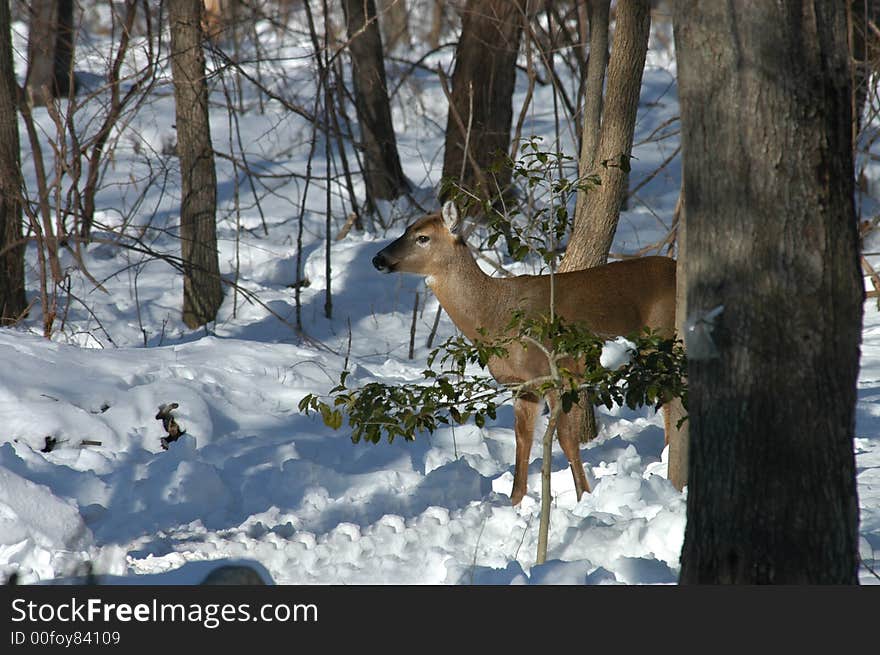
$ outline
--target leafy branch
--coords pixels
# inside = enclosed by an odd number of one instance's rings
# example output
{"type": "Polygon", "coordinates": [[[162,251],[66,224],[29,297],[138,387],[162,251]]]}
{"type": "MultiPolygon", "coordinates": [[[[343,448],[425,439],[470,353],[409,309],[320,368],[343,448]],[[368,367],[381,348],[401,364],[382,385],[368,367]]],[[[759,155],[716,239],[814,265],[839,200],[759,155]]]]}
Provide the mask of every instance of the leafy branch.
{"type": "Polygon", "coordinates": [[[546,265],[552,266],[559,255],[558,247],[571,227],[571,218],[567,207],[573,203],[578,192],[589,192],[602,183],[598,173],[571,178],[556,175],[567,166],[577,167],[576,159],[557,150],[548,149],[542,146],[540,137],[532,136],[519,144],[517,160],[502,152],[486,170],[494,181],[501,170],[509,170],[513,181],[521,189],[515,194],[505,195],[499,187],[492,193],[481,195],[467,189],[452,179],[443,179],[441,195],[453,200],[467,214],[473,206],[479,205],[490,234],[485,244],[492,249],[503,235],[508,256],[515,261],[522,261],[531,254],[538,254],[546,265]],[[508,203],[517,196],[525,199],[526,207],[520,202],[508,203]],[[523,215],[528,215],[528,220],[522,220],[523,215]]]}
{"type": "Polygon", "coordinates": [[[370,382],[358,387],[349,386],[349,371],[342,371],[338,384],[324,396],[308,394],[298,404],[304,414],[318,413],[329,428],[340,429],[345,418],[352,429],[352,441],[378,443],[384,435],[391,443],[397,436],[412,441],[420,433],[433,433],[440,425],[463,424],[472,418],[479,428],[489,419],[495,419],[497,407],[511,398],[529,394],[545,397],[559,395],[562,412],[567,412],[582,399],[611,408],[615,403],[634,409],[641,406],[659,407],[676,396],[687,402],[686,363],[682,342],[648,331],[629,337],[632,347],[627,361],[613,370],[604,367],[600,362],[605,341],[581,325],[569,323],[558,317],[551,321],[545,317],[528,318],[518,313],[512,317],[507,336],[490,341],[478,340],[472,343],[459,336],[451,338],[430,352],[421,382],[400,384],[370,382]],[[500,384],[489,376],[467,373],[474,364],[484,370],[492,358],[505,358],[513,346],[539,349],[548,360],[548,374],[518,383],[500,384]]]}

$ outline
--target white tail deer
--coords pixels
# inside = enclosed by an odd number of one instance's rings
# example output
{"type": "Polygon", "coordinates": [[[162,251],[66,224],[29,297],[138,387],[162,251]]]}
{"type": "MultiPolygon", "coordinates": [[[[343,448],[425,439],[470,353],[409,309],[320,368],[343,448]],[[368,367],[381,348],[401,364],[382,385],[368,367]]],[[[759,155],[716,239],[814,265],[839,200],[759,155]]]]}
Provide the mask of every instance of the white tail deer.
{"type": "MultiPolygon", "coordinates": [[[[403,235],[383,249],[373,258],[372,263],[381,273],[404,272],[428,276],[426,282],[459,330],[469,339],[499,337],[504,333],[513,312],[518,309],[530,315],[550,314],[550,275],[524,275],[507,278],[490,277],[482,271],[459,233],[460,220],[455,205],[448,201],[440,212],[422,217],[408,227],[403,235]],[[479,328],[485,329],[485,337],[478,333],[479,328]]],[[[554,300],[556,313],[567,321],[580,322],[597,335],[606,338],[635,333],[647,327],[671,336],[675,326],[675,261],[667,257],[653,256],[625,260],[588,269],[555,274],[554,300]]],[[[536,419],[541,407],[539,397],[526,395],[514,399],[516,449],[514,478],[511,500],[515,506],[527,491],[527,472],[536,419]]],[[[500,383],[522,383],[547,374],[549,369],[546,357],[535,348],[510,347],[508,357],[492,359],[489,363],[490,374],[500,383]]],[[[571,467],[578,499],[589,489],[580,455],[579,445],[583,422],[583,410],[578,413],[576,404],[571,412],[561,414],[557,427],[558,439],[571,467]]],[[[667,444],[671,428],[669,413],[664,410],[667,444]]]]}

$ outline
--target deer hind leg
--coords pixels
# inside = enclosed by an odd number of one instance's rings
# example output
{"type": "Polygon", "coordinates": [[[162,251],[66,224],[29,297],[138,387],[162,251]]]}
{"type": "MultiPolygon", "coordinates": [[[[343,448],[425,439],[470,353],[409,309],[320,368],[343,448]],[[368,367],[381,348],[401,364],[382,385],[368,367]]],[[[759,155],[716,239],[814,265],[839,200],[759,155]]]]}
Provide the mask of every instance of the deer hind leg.
{"type": "Polygon", "coordinates": [[[527,491],[528,466],[533,439],[536,420],[541,408],[538,398],[532,395],[526,395],[516,399],[514,403],[516,450],[513,488],[511,494],[511,501],[513,505],[518,505],[527,491]]]}
{"type": "MultiPolygon", "coordinates": [[[[587,416],[583,408],[578,404],[574,404],[569,411],[560,414],[557,426],[557,436],[561,447],[569,462],[575,486],[577,500],[580,500],[584,492],[590,491],[580,454],[580,443],[582,435],[586,427],[587,416]]],[[[554,398],[550,398],[551,407],[558,401],[554,398]]]]}

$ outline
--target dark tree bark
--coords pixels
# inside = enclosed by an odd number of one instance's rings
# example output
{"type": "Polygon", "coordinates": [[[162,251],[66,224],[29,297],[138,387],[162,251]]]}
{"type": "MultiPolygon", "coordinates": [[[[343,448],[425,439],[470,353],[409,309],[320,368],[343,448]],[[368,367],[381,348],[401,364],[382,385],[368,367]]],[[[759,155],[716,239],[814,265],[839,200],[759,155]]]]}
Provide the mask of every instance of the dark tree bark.
{"type": "Polygon", "coordinates": [[[171,58],[176,108],[177,150],[181,171],[181,239],[184,276],[183,319],[187,326],[194,328],[214,320],[223,298],[219,267],[216,231],[216,177],[208,113],[208,94],[205,76],[205,61],[202,46],[203,34],[200,21],[202,5],[201,0],[169,0],[169,18],[171,29],[171,58]]]}
{"type": "Polygon", "coordinates": [[[682,583],[857,583],[858,508],[854,467],[853,437],[864,290],[859,268],[851,125],[852,110],[845,3],[796,1],[723,3],[677,0],[674,12],[682,128],[685,204],[687,215],[687,304],[692,317],[723,306],[710,331],[716,351],[694,348],[706,340],[689,342],[690,450],[686,530],[682,559],[682,583]]]}
{"type": "Polygon", "coordinates": [[[607,89],[603,107],[600,133],[594,147],[588,140],[588,124],[584,125],[584,140],[579,167],[580,175],[595,174],[600,178],[602,184],[588,192],[579,192],[571,238],[559,271],[577,270],[606,263],[617,225],[622,202],[626,188],[638,103],[650,29],[650,3],[646,0],[631,0],[617,4],[617,19],[607,73],[607,89]]]}
{"type": "Polygon", "coordinates": [[[345,0],[344,5],[352,64],[357,116],[360,129],[367,202],[370,209],[376,199],[394,199],[409,190],[409,185],[403,173],[399,158],[387,91],[382,44],[374,0],[345,0]]]}
{"type": "MultiPolygon", "coordinates": [[[[501,166],[493,175],[489,168],[509,151],[513,111],[512,99],[516,78],[516,63],[522,29],[523,0],[468,0],[463,12],[461,36],[456,51],[456,61],[452,78],[451,102],[447,121],[443,171],[443,181],[457,183],[484,200],[494,198],[509,185],[511,174],[509,167],[501,166]]],[[[449,188],[441,190],[441,200],[450,197],[449,188]]]]}
{"type": "Polygon", "coordinates": [[[24,265],[24,246],[21,242],[22,236],[22,223],[20,149],[17,109],[18,103],[18,88],[15,77],[11,39],[11,14],[8,0],[0,0],[0,327],[12,324],[24,313],[26,306],[24,265]]]}
{"type": "Polygon", "coordinates": [[[33,106],[44,106],[53,98],[68,97],[73,90],[70,84],[75,84],[72,67],[73,63],[74,41],[73,16],[74,0],[37,0],[29,4],[28,67],[25,87],[29,103],[33,106]]]}

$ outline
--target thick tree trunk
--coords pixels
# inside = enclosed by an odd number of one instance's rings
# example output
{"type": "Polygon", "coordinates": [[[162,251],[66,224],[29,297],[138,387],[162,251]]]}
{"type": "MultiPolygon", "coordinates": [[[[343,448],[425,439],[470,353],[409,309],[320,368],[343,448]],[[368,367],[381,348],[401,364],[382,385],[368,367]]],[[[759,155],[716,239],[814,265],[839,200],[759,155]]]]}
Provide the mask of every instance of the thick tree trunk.
{"type": "Polygon", "coordinates": [[[571,238],[559,271],[577,270],[606,263],[616,229],[628,175],[635,123],[650,29],[650,5],[648,0],[631,0],[617,4],[617,17],[607,74],[607,90],[602,111],[601,131],[592,161],[588,161],[591,148],[587,143],[585,122],[585,145],[579,166],[581,176],[594,173],[601,179],[601,185],[587,192],[579,191],[571,238]]]}
{"type": "Polygon", "coordinates": [[[10,24],[11,20],[9,0],[0,0],[0,326],[12,325],[22,314],[26,307],[24,265],[24,245],[20,243],[22,236],[22,225],[20,149],[17,108],[18,89],[14,71],[10,24]]]}
{"type": "MultiPolygon", "coordinates": [[[[513,111],[512,99],[516,78],[516,63],[522,28],[523,0],[468,0],[463,12],[461,36],[456,51],[456,61],[452,79],[451,102],[447,121],[443,171],[443,181],[458,184],[482,199],[493,199],[509,185],[511,174],[509,166],[500,166],[494,174],[489,168],[509,152],[513,111]]],[[[450,197],[450,188],[441,189],[441,200],[450,197]]]]}
{"type": "Polygon", "coordinates": [[[798,1],[723,3],[677,0],[674,17],[681,109],[687,237],[687,302],[691,318],[721,307],[718,318],[700,326],[714,341],[689,341],[690,449],[686,531],[682,557],[682,583],[857,583],[858,512],[853,449],[855,407],[864,289],[859,270],[851,140],[851,95],[845,4],[798,1]]]}
{"type": "Polygon", "coordinates": [[[37,0],[30,3],[30,14],[28,44],[28,70],[25,85],[28,101],[33,106],[44,106],[53,98],[67,97],[71,91],[73,55],[74,45],[73,13],[74,5],[73,0],[37,0]]]}
{"type": "Polygon", "coordinates": [[[219,268],[216,231],[216,178],[208,115],[208,95],[205,77],[205,61],[202,47],[201,0],[169,0],[169,17],[171,29],[171,58],[176,108],[177,148],[181,171],[181,238],[184,275],[183,320],[189,327],[194,328],[214,320],[223,298],[219,268]]]}
{"type": "Polygon", "coordinates": [[[368,206],[378,199],[394,199],[409,189],[409,185],[403,173],[399,158],[387,91],[382,44],[374,0],[345,0],[344,5],[350,47],[358,122],[360,127],[364,172],[368,206]]]}

